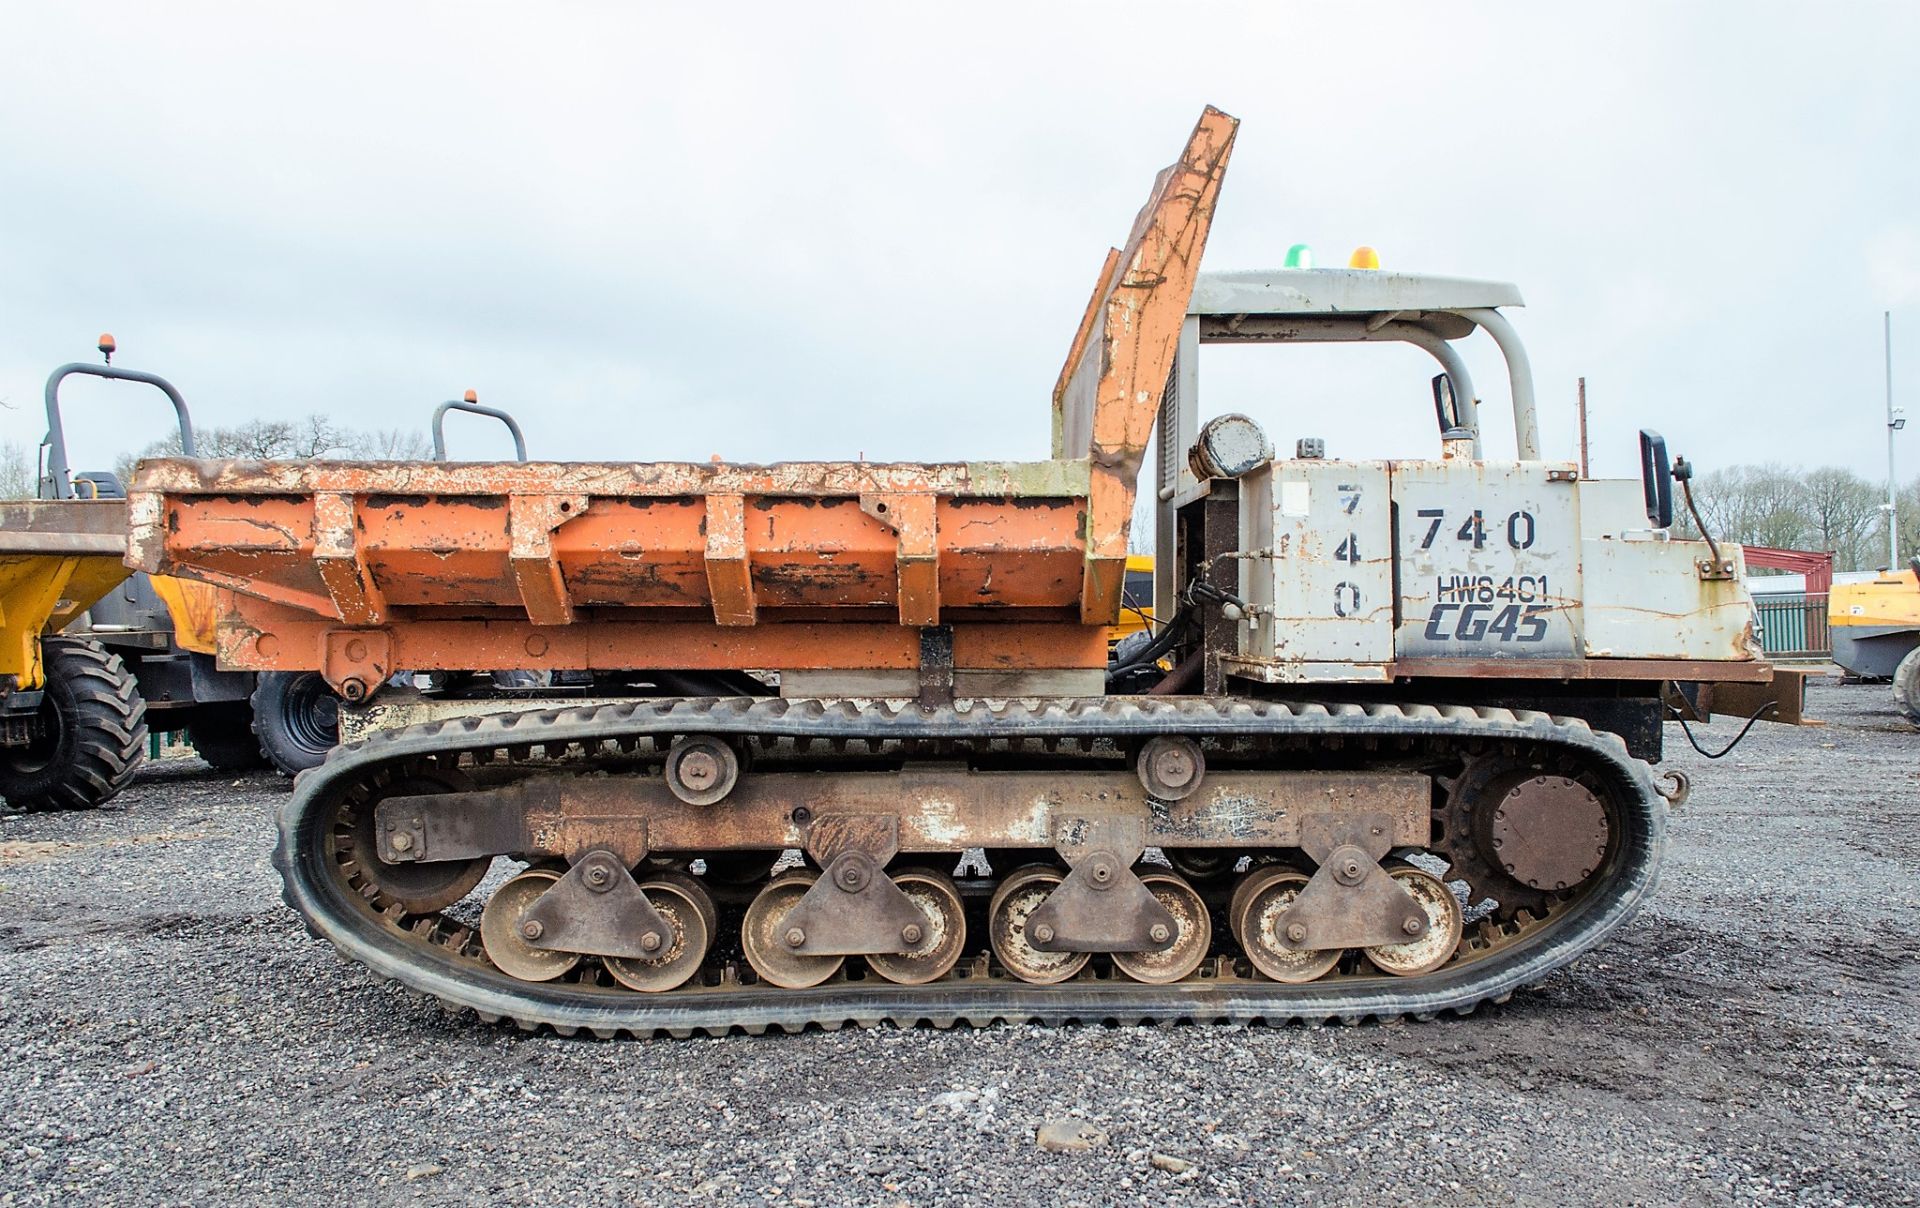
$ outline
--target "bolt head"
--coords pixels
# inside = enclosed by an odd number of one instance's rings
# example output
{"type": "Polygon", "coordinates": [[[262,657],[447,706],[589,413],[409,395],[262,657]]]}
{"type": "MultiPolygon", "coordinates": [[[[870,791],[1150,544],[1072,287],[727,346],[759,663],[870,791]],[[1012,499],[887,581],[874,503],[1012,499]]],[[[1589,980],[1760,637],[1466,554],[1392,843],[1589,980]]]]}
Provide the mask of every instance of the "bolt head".
{"type": "Polygon", "coordinates": [[[909,923],[902,927],[901,935],[902,941],[911,946],[919,944],[924,937],[924,930],[919,924],[909,923]]]}
{"type": "Polygon", "coordinates": [[[640,945],[643,950],[650,952],[658,951],[662,945],[662,939],[658,931],[649,931],[640,936],[640,945]]]}
{"type": "Polygon", "coordinates": [[[1286,929],[1286,937],[1290,943],[1299,944],[1306,940],[1307,930],[1304,924],[1296,922],[1288,925],[1286,929]]]}
{"type": "Polygon", "coordinates": [[[1055,936],[1055,930],[1049,925],[1041,924],[1033,928],[1033,939],[1040,943],[1051,943],[1055,936]]]}
{"type": "Polygon", "coordinates": [[[1099,884],[1105,884],[1111,881],[1114,875],[1114,870],[1110,865],[1103,861],[1094,864],[1089,870],[1089,876],[1092,881],[1099,884]]]}
{"type": "Polygon", "coordinates": [[[798,927],[792,927],[787,930],[784,937],[786,943],[791,947],[798,947],[805,943],[806,937],[804,930],[798,927]]]}
{"type": "Polygon", "coordinates": [[[401,832],[393,835],[390,846],[397,852],[409,852],[413,846],[413,839],[410,833],[401,832]]]}
{"type": "Polygon", "coordinates": [[[1409,916],[1403,921],[1402,929],[1405,934],[1412,936],[1420,934],[1423,928],[1422,920],[1416,916],[1409,916]]]}
{"type": "Polygon", "coordinates": [[[1183,787],[1192,781],[1195,771],[1194,762],[1187,751],[1178,747],[1169,747],[1158,752],[1152,762],[1155,777],[1162,783],[1171,787],[1183,787]]]}
{"type": "Polygon", "coordinates": [[[591,888],[602,889],[610,885],[612,878],[610,871],[603,865],[596,864],[587,868],[582,877],[591,888]]]}
{"type": "Polygon", "coordinates": [[[719,762],[710,751],[697,750],[689,752],[679,761],[678,770],[682,781],[692,788],[700,789],[710,787],[717,781],[720,771],[719,762]]]}
{"type": "Polygon", "coordinates": [[[1165,944],[1171,937],[1170,929],[1164,924],[1153,924],[1148,934],[1151,941],[1157,944],[1165,944]]]}
{"type": "Polygon", "coordinates": [[[520,926],[520,932],[523,938],[530,941],[539,939],[544,933],[543,924],[537,920],[524,920],[520,926]]]}

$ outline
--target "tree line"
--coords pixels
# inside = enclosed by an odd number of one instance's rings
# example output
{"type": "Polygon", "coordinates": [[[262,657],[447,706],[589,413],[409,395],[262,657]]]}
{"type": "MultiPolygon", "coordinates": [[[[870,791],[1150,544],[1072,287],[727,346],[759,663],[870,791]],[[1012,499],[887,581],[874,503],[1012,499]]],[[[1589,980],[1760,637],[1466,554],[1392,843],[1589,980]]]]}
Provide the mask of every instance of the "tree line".
{"type": "MultiPolygon", "coordinates": [[[[1869,571],[1888,565],[1886,485],[1840,467],[1805,468],[1770,463],[1722,467],[1703,473],[1692,482],[1694,500],[1709,531],[1716,538],[1743,544],[1834,553],[1835,571],[1869,571]]],[[[1898,491],[1899,566],[1920,551],[1920,477],[1898,491]]],[[[1697,527],[1676,498],[1677,528],[1683,535],[1698,536],[1697,527]]]]}
{"type": "MultiPolygon", "coordinates": [[[[353,429],[319,413],[297,420],[255,420],[233,427],[196,428],[196,454],[204,458],[250,460],[307,460],[327,458],[358,460],[425,460],[432,450],[427,436],[418,429],[353,429]]],[[[0,443],[0,499],[32,498],[36,493],[40,469],[40,450],[11,441],[0,443]]],[[[143,458],[181,456],[181,441],[177,432],[120,457],[112,468],[124,485],[131,481],[135,464],[143,458]]],[[[76,471],[94,467],[75,465],[76,471]]]]}

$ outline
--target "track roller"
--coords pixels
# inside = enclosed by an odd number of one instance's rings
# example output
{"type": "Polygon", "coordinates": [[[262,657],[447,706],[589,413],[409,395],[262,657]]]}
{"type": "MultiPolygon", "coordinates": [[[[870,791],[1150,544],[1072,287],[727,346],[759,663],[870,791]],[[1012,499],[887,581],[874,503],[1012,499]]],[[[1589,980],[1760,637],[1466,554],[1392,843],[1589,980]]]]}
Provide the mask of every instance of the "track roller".
{"type": "Polygon", "coordinates": [[[996,956],[1013,976],[1028,983],[1050,984],[1068,980],[1086,966],[1090,953],[1042,951],[1032,946],[1028,934],[1028,919],[1065,879],[1063,873],[1048,866],[1034,865],[1020,868],[1005,877],[992,898],[989,913],[989,940],[996,956]]]}
{"type": "Polygon", "coordinates": [[[1249,870],[1236,886],[1229,908],[1229,921],[1234,937],[1257,971],[1273,981],[1292,984],[1311,982],[1332,970],[1342,956],[1342,949],[1296,950],[1279,945],[1276,932],[1277,920],[1289,910],[1310,879],[1306,875],[1284,865],[1267,865],[1249,870]]]}
{"type": "Polygon", "coordinates": [[[1399,976],[1410,977],[1433,971],[1451,959],[1462,937],[1464,924],[1463,912],[1451,889],[1441,880],[1421,870],[1409,867],[1394,867],[1388,871],[1396,882],[1412,896],[1426,916],[1429,924],[1427,933],[1407,943],[1367,947],[1362,950],[1370,962],[1382,971],[1399,976]]]}
{"type": "Polygon", "coordinates": [[[749,964],[764,981],[789,989],[802,989],[818,985],[839,970],[844,962],[844,956],[810,955],[792,951],[806,940],[797,928],[782,930],[783,921],[818,879],[819,874],[811,870],[792,870],[774,879],[752,900],[742,924],[741,942],[749,964]]]}
{"type": "Polygon", "coordinates": [[[868,965],[881,976],[894,983],[914,985],[933,981],[951,970],[960,957],[965,944],[965,924],[961,898],[951,879],[943,874],[926,869],[909,869],[893,876],[893,881],[926,916],[922,940],[907,952],[894,954],[869,954],[866,958],[868,965]]]}
{"type": "Polygon", "coordinates": [[[648,958],[602,957],[603,964],[614,978],[627,987],[644,992],[659,992],[676,988],[691,978],[703,963],[718,928],[714,904],[703,886],[691,877],[667,872],[653,874],[638,885],[667,927],[673,937],[658,956],[648,958]]]}
{"type": "Polygon", "coordinates": [[[1199,967],[1211,944],[1212,929],[1209,913],[1203,899],[1184,878],[1172,872],[1142,872],[1141,879],[1156,899],[1175,919],[1175,933],[1171,946],[1159,951],[1112,953],[1115,966],[1135,980],[1151,984],[1167,984],[1183,979],[1199,967]]]}
{"type": "Polygon", "coordinates": [[[538,923],[525,918],[527,910],[562,878],[560,873],[545,869],[531,869],[512,878],[493,893],[482,912],[481,935],[487,955],[500,970],[523,981],[542,982],[558,979],[573,970],[583,958],[577,953],[537,947],[532,941],[539,938],[538,923]]]}

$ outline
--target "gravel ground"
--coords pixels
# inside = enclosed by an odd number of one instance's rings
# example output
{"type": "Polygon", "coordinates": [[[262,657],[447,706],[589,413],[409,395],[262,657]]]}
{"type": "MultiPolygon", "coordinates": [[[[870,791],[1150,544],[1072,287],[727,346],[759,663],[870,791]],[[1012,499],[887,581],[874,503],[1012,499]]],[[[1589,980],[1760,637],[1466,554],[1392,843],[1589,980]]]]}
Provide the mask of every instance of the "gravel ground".
{"type": "MultiPolygon", "coordinates": [[[[338,962],[278,903],[267,814],[285,786],[266,775],[234,781],[185,758],[153,767],[106,811],[0,820],[0,1005],[7,1022],[0,1076],[0,1201],[464,1203],[477,1199],[806,1204],[1055,1203],[1703,1202],[1911,1203],[1920,1197],[1920,1086],[1915,1083],[1920,735],[1894,721],[1884,687],[1820,686],[1810,702],[1825,728],[1762,727],[1730,757],[1710,765],[1669,733],[1697,787],[1675,822],[1669,867],[1656,902],[1629,933],[1507,1005],[1458,1021],[1349,1028],[1000,1028],[652,1042],[564,1041],[453,1018],[338,962]],[[1035,1144],[1047,1122],[1085,1150],[1052,1153],[1035,1144]]],[[[1711,750],[1733,733],[1725,722],[1701,735],[1711,750]]]]}

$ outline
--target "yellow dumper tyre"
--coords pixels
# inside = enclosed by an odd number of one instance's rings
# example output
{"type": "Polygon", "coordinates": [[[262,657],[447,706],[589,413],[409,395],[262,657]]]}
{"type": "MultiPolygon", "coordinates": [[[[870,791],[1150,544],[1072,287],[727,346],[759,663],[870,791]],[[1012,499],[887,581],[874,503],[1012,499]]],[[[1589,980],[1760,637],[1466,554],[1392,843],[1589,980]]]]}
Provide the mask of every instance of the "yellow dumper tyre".
{"type": "Polygon", "coordinates": [[[41,708],[41,733],[30,745],[0,749],[0,796],[11,809],[31,812],[94,808],[114,797],[132,778],[144,756],[148,737],[145,702],[138,693],[135,680],[119,657],[92,640],[54,636],[42,641],[46,693],[41,708]]]}
{"type": "Polygon", "coordinates": [[[1896,707],[1909,723],[1920,727],[1920,645],[1908,652],[1898,665],[1892,678],[1892,688],[1896,707]]]}
{"type": "Polygon", "coordinates": [[[282,774],[291,777],[300,772],[320,765],[338,740],[338,698],[318,672],[263,672],[258,676],[251,700],[253,714],[252,727],[264,755],[282,774]]]}
{"type": "Polygon", "coordinates": [[[247,771],[271,766],[253,729],[253,715],[249,702],[237,701],[196,705],[186,726],[188,739],[196,751],[211,768],[221,771],[247,771]]]}

